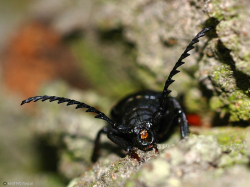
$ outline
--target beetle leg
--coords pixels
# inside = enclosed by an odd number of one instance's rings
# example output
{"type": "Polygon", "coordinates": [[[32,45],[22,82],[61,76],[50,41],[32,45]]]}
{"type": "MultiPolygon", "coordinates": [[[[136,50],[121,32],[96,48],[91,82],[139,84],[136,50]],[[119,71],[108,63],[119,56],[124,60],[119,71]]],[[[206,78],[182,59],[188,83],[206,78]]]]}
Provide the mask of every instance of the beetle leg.
{"type": "Polygon", "coordinates": [[[128,141],[121,137],[121,134],[114,129],[109,127],[105,127],[99,131],[96,137],[95,141],[95,145],[93,153],[91,158],[92,162],[96,162],[100,154],[100,138],[101,134],[107,134],[108,138],[116,144],[121,147],[126,151],[130,151],[130,150],[132,147],[130,143],[128,141]]]}
{"type": "Polygon", "coordinates": [[[175,98],[170,97],[169,100],[169,102],[173,104],[173,109],[174,107],[176,111],[175,111],[177,119],[178,124],[180,125],[181,137],[182,138],[183,138],[188,135],[189,131],[189,127],[188,125],[186,116],[179,103],[175,98]]]}
{"type": "Polygon", "coordinates": [[[157,144],[154,144],[155,152],[157,155],[159,152],[159,151],[157,147],[157,144]]]}
{"type": "Polygon", "coordinates": [[[189,131],[188,126],[187,119],[185,114],[177,100],[174,98],[170,97],[168,102],[168,106],[169,110],[165,116],[165,120],[163,121],[168,121],[168,125],[167,126],[164,122],[159,129],[160,135],[159,133],[159,137],[160,141],[164,141],[168,135],[170,129],[172,125],[176,125],[173,123],[176,122],[180,125],[181,137],[182,138],[183,138],[188,135],[189,131]]]}
{"type": "Polygon", "coordinates": [[[122,137],[121,138],[121,134],[118,133],[113,131],[110,131],[107,136],[108,136],[109,139],[122,148],[126,151],[130,151],[132,147],[131,143],[126,140],[122,137]]]}
{"type": "Polygon", "coordinates": [[[178,123],[179,125],[180,123],[180,128],[181,136],[182,140],[185,136],[187,136],[189,132],[189,128],[186,116],[184,112],[182,112],[184,111],[180,109],[178,112],[179,112],[178,123]]]}
{"type": "Polygon", "coordinates": [[[95,141],[94,148],[91,159],[93,161],[91,162],[96,162],[99,156],[100,146],[100,138],[101,134],[107,134],[110,129],[107,127],[105,127],[99,131],[96,137],[95,141]]]}
{"type": "Polygon", "coordinates": [[[131,158],[136,159],[139,163],[144,162],[144,158],[143,160],[137,153],[136,150],[132,148],[132,150],[131,148],[128,154],[130,157],[131,158]]]}

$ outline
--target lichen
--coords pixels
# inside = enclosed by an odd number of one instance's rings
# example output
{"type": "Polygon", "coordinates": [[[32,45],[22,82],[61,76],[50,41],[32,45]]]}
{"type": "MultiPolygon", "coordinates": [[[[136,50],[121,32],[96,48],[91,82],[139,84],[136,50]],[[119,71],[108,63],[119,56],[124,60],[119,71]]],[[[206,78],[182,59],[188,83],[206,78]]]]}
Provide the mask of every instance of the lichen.
{"type": "MultiPolygon", "coordinates": [[[[223,184],[224,182],[221,178],[227,177],[230,170],[235,170],[239,165],[245,173],[246,172],[243,165],[246,165],[249,161],[249,155],[243,153],[239,150],[244,150],[247,148],[241,144],[236,143],[232,140],[230,140],[231,144],[227,147],[218,143],[217,139],[212,135],[192,135],[184,140],[175,144],[175,145],[164,149],[160,149],[160,154],[158,155],[153,152],[155,151],[148,152],[144,152],[137,150],[141,157],[144,161],[142,162],[126,157],[114,162],[108,167],[100,167],[101,160],[93,166],[93,170],[87,171],[74,182],[74,186],[87,186],[85,185],[94,186],[94,185],[101,186],[143,186],[141,185],[150,186],[181,186],[185,185],[198,186],[205,181],[212,181],[207,184],[213,184],[214,179],[219,184],[223,184]],[[97,169],[105,172],[99,177],[87,182],[89,173],[93,173],[97,169]],[[202,180],[198,179],[202,176],[202,180]]],[[[224,129],[217,129],[215,133],[223,133],[224,129]]],[[[237,181],[234,175],[230,174],[231,180],[235,180],[237,181]]],[[[248,171],[244,179],[247,179],[250,175],[248,171]]],[[[235,129],[225,130],[227,131],[235,131],[235,129]]],[[[247,187],[247,182],[242,185],[247,187]]],[[[210,132],[203,130],[203,133],[210,132]]]]}
{"type": "Polygon", "coordinates": [[[221,67],[214,69],[214,70],[211,77],[216,85],[219,86],[215,89],[219,92],[218,96],[214,96],[210,101],[210,107],[214,110],[222,109],[226,110],[227,113],[230,113],[230,121],[234,122],[235,121],[241,121],[239,120],[249,121],[250,119],[249,112],[250,114],[250,99],[247,92],[248,92],[248,85],[249,81],[246,75],[233,71],[233,69],[228,65],[222,65],[221,67]]]}

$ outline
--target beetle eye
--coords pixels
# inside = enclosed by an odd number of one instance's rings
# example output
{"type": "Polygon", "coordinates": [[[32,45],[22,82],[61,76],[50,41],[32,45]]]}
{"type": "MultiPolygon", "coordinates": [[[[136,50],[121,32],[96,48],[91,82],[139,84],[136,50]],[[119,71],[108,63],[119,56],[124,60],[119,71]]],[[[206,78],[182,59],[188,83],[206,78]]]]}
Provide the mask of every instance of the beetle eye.
{"type": "Polygon", "coordinates": [[[151,130],[141,130],[137,135],[135,140],[134,142],[137,146],[140,149],[145,151],[151,149],[155,143],[155,139],[154,134],[151,130]]]}
{"type": "Polygon", "coordinates": [[[140,133],[141,137],[141,139],[146,139],[148,136],[148,134],[146,130],[142,130],[140,133]]]}
{"type": "Polygon", "coordinates": [[[151,143],[152,139],[152,138],[149,134],[147,130],[142,130],[140,133],[140,138],[145,141],[149,143],[151,143]]]}

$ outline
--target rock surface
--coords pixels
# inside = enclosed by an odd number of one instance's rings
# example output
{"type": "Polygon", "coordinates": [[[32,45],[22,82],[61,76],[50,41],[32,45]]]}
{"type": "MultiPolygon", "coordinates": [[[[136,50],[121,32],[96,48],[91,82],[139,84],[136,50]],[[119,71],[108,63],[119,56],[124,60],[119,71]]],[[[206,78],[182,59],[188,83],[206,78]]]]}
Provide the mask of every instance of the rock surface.
{"type": "MultiPolygon", "coordinates": [[[[159,151],[157,155],[154,150],[147,152],[136,150],[141,160],[139,161],[128,156],[121,158],[121,150],[104,136],[102,138],[102,143],[101,156],[97,162],[93,164],[90,160],[96,133],[104,124],[101,120],[97,120],[88,114],[82,113],[82,110],[75,111],[72,107],[68,107],[54,103],[41,103],[36,103],[39,109],[39,118],[34,126],[39,136],[45,136],[49,142],[59,148],[59,171],[68,179],[75,178],[70,182],[69,187],[78,186],[184,186],[209,186],[213,185],[220,186],[248,186],[250,174],[249,170],[250,154],[249,148],[250,128],[230,127],[224,127],[208,129],[194,128],[190,127],[191,135],[187,138],[179,142],[179,133],[175,133],[167,143],[158,145],[159,151]],[[240,176],[243,180],[237,180],[240,176]]],[[[64,83],[54,83],[42,90],[42,93],[49,93],[52,95],[61,95],[79,100],[87,99],[90,105],[102,107],[106,106],[101,110],[107,113],[105,107],[110,106],[110,101],[104,98],[100,100],[101,97],[93,92],[83,93],[73,90],[69,91],[64,83]]]]}
{"type": "Polygon", "coordinates": [[[229,118],[231,122],[250,121],[249,77],[250,73],[249,58],[250,36],[248,32],[250,26],[249,22],[250,6],[245,0],[230,1],[226,0],[200,1],[196,0],[166,1],[137,0],[131,1],[114,1],[92,0],[69,2],[53,0],[53,6],[46,1],[39,1],[34,5],[35,15],[41,18],[50,20],[51,26],[64,35],[68,35],[76,30],[84,33],[83,42],[73,46],[81,61],[84,61],[86,69],[85,73],[90,76],[98,88],[103,91],[107,87],[99,82],[105,80],[110,89],[106,94],[120,95],[130,92],[140,85],[148,88],[161,90],[168,74],[176,61],[194,35],[207,26],[213,26],[214,30],[207,34],[207,38],[202,38],[190,57],[185,60],[186,64],[181,68],[181,74],[176,76],[176,82],[171,87],[173,97],[185,92],[184,101],[189,112],[200,113],[204,122],[208,123],[206,117],[209,110],[219,112],[221,117],[229,118]],[[108,66],[108,76],[99,71],[99,76],[93,76],[93,69],[103,68],[101,60],[90,58],[86,53],[98,56],[95,52],[104,55],[108,66]],[[123,87],[116,83],[117,80],[124,83],[123,87]],[[39,6],[39,11],[35,8],[39,6]],[[99,65],[94,66],[95,62],[99,65]]]}
{"type": "Polygon", "coordinates": [[[148,152],[137,151],[143,161],[144,162],[140,162],[127,156],[114,162],[113,160],[117,158],[112,155],[105,159],[103,159],[96,163],[87,171],[78,178],[74,179],[68,186],[70,187],[93,186],[248,186],[250,173],[247,165],[249,162],[249,154],[244,153],[248,149],[245,143],[243,144],[232,144],[225,147],[219,144],[214,136],[193,135],[188,138],[177,143],[168,148],[162,149],[161,148],[159,156],[154,151],[148,152]],[[241,180],[236,180],[239,176],[241,180]]]}

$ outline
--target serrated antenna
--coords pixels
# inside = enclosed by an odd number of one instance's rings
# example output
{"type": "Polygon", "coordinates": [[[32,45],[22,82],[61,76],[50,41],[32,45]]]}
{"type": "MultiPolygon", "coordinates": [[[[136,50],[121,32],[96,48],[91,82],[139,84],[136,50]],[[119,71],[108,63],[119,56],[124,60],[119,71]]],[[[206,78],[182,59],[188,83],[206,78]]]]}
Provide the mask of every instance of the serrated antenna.
{"type": "Polygon", "coordinates": [[[166,104],[168,95],[172,92],[168,89],[169,87],[175,80],[172,79],[174,75],[175,75],[180,72],[180,71],[176,69],[185,63],[185,62],[181,61],[190,55],[188,52],[194,48],[194,44],[199,42],[199,38],[204,36],[206,32],[210,30],[212,28],[210,27],[206,28],[205,28],[196,35],[189,44],[176,63],[169,75],[165,83],[161,98],[160,105],[156,111],[153,115],[152,120],[153,121],[156,123],[161,119],[165,111],[166,104]]]}
{"type": "Polygon", "coordinates": [[[86,104],[78,101],[62,97],[53,96],[49,96],[46,95],[42,96],[37,96],[31,97],[27,99],[22,101],[21,104],[22,105],[26,103],[28,103],[32,101],[35,102],[39,100],[41,100],[43,102],[47,100],[51,101],[49,102],[58,101],[58,104],[62,103],[67,102],[67,106],[72,105],[77,105],[75,109],[82,108],[86,108],[88,109],[84,112],[92,112],[98,114],[94,117],[107,121],[114,129],[115,127],[115,123],[103,113],[98,110],[97,109],[86,104]]]}

